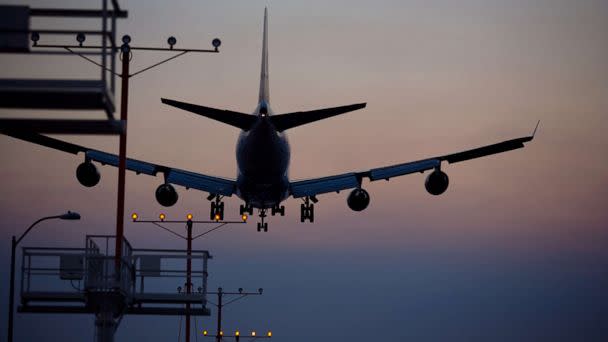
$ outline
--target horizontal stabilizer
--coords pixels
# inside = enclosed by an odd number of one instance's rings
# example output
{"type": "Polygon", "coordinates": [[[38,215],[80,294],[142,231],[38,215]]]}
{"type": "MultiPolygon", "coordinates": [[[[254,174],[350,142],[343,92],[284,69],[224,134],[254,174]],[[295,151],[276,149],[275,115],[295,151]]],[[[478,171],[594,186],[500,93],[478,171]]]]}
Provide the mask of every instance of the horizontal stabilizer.
{"type": "Polygon", "coordinates": [[[295,127],[331,117],[349,112],[366,107],[366,103],[360,103],[351,105],[322,109],[310,111],[290,113],[270,116],[270,120],[278,131],[283,131],[295,127]]]}
{"type": "Polygon", "coordinates": [[[168,99],[161,98],[162,103],[201,115],[206,117],[241,129],[245,131],[249,130],[256,120],[256,116],[251,115],[227,110],[224,110],[207,107],[186,103],[168,99]]]}

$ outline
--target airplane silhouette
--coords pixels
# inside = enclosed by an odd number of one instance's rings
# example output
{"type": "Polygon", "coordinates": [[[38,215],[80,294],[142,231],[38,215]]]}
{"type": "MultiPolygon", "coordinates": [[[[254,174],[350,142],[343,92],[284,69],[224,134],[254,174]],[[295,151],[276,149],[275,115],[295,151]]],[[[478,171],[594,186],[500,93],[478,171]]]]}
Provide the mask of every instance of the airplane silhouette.
{"type": "MultiPolygon", "coordinates": [[[[272,215],[285,215],[285,208],[280,204],[289,197],[303,199],[300,209],[300,222],[314,222],[314,203],[318,202],[317,195],[349,189],[353,189],[347,199],[348,206],[355,211],[362,211],[369,205],[370,197],[367,191],[362,188],[362,182],[365,177],[370,181],[384,180],[408,174],[433,170],[427,177],[425,183],[426,190],[433,195],[440,195],[446,191],[449,183],[448,175],[441,170],[441,162],[455,163],[524,147],[524,143],[532,140],[538,127],[538,122],[532,135],[505,141],[457,153],[357,172],[353,172],[313,179],[291,182],[288,177],[290,150],[284,131],[309,123],[364,108],[367,103],[361,103],[338,107],[283,114],[273,114],[269,102],[268,49],[268,16],[265,8],[260,82],[258,104],[253,114],[248,114],[206,107],[162,98],[161,102],[241,129],[236,151],[237,167],[237,180],[216,177],[128,158],[126,168],[139,174],[156,175],[162,172],[165,182],[158,187],[155,194],[158,203],[164,206],[172,206],[178,201],[178,195],[173,184],[210,193],[207,199],[211,202],[210,219],[224,220],[224,197],[235,195],[244,201],[240,206],[240,215],[253,215],[254,209],[258,209],[261,220],[256,227],[258,231],[267,231],[268,225],[264,220],[269,209],[272,215]]],[[[25,134],[2,131],[5,135],[74,154],[84,152],[85,160],[76,170],[77,178],[82,185],[89,187],[95,186],[100,181],[100,174],[92,161],[118,167],[118,156],[34,133],[25,134]]]]}

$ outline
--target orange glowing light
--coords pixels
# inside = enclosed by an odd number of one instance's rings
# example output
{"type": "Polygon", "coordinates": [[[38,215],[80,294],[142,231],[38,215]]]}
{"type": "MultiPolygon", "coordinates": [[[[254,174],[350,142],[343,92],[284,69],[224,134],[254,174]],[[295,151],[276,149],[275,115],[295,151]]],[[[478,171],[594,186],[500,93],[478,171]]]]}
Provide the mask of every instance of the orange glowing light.
{"type": "Polygon", "coordinates": [[[193,215],[190,213],[188,214],[187,215],[187,220],[192,220],[193,219],[193,215]]]}
{"type": "Polygon", "coordinates": [[[131,216],[132,220],[135,221],[138,219],[138,215],[137,213],[133,213],[131,216]]]}
{"type": "Polygon", "coordinates": [[[268,337],[272,337],[272,332],[270,331],[268,331],[267,335],[268,337]]]}
{"type": "Polygon", "coordinates": [[[164,213],[162,213],[159,215],[159,219],[162,221],[164,221],[166,217],[164,213]]]}
{"type": "Polygon", "coordinates": [[[240,332],[238,330],[235,332],[235,336],[240,336],[240,332]]]}
{"type": "Polygon", "coordinates": [[[214,218],[215,218],[216,221],[219,221],[220,219],[220,215],[219,214],[215,214],[214,218]]]}
{"type": "Polygon", "coordinates": [[[245,214],[242,215],[242,219],[245,223],[246,222],[248,218],[249,217],[245,214]]]}
{"type": "Polygon", "coordinates": [[[255,337],[256,336],[256,332],[254,331],[252,331],[251,334],[251,336],[255,337]]]}
{"type": "Polygon", "coordinates": [[[207,330],[204,330],[203,333],[204,336],[207,336],[208,333],[207,330]]]}

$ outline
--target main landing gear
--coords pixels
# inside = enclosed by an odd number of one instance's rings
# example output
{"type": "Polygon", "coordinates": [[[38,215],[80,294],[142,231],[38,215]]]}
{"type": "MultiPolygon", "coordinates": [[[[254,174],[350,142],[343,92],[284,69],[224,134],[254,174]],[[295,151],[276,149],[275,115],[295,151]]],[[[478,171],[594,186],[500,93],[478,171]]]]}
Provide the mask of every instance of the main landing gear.
{"type": "Polygon", "coordinates": [[[248,204],[242,205],[241,203],[239,210],[239,212],[241,216],[245,214],[252,215],[253,215],[253,210],[254,210],[252,205],[248,204]]]}
{"type": "Polygon", "coordinates": [[[220,221],[224,219],[224,203],[222,200],[223,196],[217,195],[210,195],[207,199],[211,201],[210,212],[210,220],[220,221]]]}
{"type": "Polygon", "coordinates": [[[277,214],[280,214],[280,216],[285,216],[285,207],[281,205],[276,205],[271,208],[271,215],[274,216],[277,214]]]}
{"type": "Polygon", "coordinates": [[[318,201],[315,196],[308,196],[304,198],[304,202],[301,206],[301,222],[305,222],[308,219],[310,223],[314,222],[314,205],[313,203],[317,203],[318,201]]]}

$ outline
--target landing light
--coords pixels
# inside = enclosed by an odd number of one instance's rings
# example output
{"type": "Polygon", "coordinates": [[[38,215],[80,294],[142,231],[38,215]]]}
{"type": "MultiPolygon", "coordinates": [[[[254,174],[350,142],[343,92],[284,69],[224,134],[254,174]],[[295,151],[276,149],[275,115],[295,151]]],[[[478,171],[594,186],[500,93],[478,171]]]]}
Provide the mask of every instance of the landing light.
{"type": "Polygon", "coordinates": [[[131,216],[132,220],[135,221],[138,219],[138,215],[137,213],[133,213],[131,216]]]}

